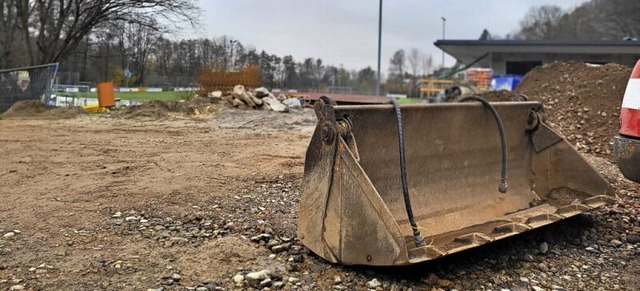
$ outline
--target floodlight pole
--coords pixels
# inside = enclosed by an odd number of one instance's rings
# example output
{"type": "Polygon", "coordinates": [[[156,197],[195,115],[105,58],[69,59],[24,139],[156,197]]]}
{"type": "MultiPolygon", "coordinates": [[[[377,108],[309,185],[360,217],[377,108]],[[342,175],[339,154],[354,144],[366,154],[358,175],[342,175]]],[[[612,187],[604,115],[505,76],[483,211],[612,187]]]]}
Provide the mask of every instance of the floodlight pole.
{"type": "MultiPolygon", "coordinates": [[[[445,17],[441,17],[442,21],[443,21],[442,30],[442,40],[445,40],[445,29],[446,19],[445,17]]],[[[446,67],[445,66],[445,53],[443,49],[442,51],[442,68],[446,67]]]]}
{"type": "Polygon", "coordinates": [[[378,48],[377,69],[377,76],[376,95],[380,97],[381,89],[381,40],[381,36],[382,18],[383,0],[379,0],[379,16],[378,37],[378,48]]]}

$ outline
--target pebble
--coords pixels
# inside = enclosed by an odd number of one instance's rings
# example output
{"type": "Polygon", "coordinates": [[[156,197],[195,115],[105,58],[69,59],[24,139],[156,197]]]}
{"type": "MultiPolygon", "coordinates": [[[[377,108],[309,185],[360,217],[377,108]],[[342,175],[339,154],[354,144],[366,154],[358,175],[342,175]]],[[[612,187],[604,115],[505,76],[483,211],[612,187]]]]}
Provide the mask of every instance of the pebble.
{"type": "Polygon", "coordinates": [[[541,254],[547,254],[549,250],[549,246],[547,242],[542,242],[540,245],[540,250],[541,254]]]}
{"type": "Polygon", "coordinates": [[[268,287],[272,285],[272,280],[269,278],[263,280],[259,283],[259,287],[261,288],[268,287]]]}
{"type": "Polygon", "coordinates": [[[341,277],[339,276],[335,276],[334,279],[334,284],[341,284],[343,282],[341,277]]]}
{"type": "Polygon", "coordinates": [[[270,254],[268,257],[268,259],[273,260],[277,257],[276,256],[275,254],[270,254]]]}
{"type": "Polygon", "coordinates": [[[121,212],[117,212],[113,214],[112,217],[113,218],[119,218],[123,215],[122,214],[121,212]]]}
{"type": "Polygon", "coordinates": [[[199,291],[209,291],[209,288],[205,287],[198,287],[194,290],[199,291]]]}
{"type": "Polygon", "coordinates": [[[278,245],[271,248],[271,250],[275,253],[283,252],[284,251],[290,248],[291,244],[290,243],[286,243],[284,244],[278,245]]]}
{"type": "Polygon", "coordinates": [[[234,284],[235,283],[239,285],[243,284],[245,279],[244,275],[238,274],[233,277],[234,284]]]}
{"type": "Polygon", "coordinates": [[[22,285],[15,285],[13,286],[12,286],[8,289],[11,291],[23,290],[26,288],[22,285]]]}
{"type": "Polygon", "coordinates": [[[14,232],[8,232],[4,234],[3,237],[6,238],[11,238],[15,236],[17,234],[14,232]]]}
{"type": "Polygon", "coordinates": [[[179,282],[181,280],[181,276],[179,274],[175,273],[171,275],[171,279],[174,281],[179,282]]]}
{"type": "Polygon", "coordinates": [[[613,245],[615,247],[620,247],[623,243],[621,241],[614,239],[610,241],[611,245],[613,245]]]}
{"type": "Polygon", "coordinates": [[[535,291],[544,291],[546,290],[542,288],[537,286],[532,286],[532,289],[535,291]]]}
{"type": "Polygon", "coordinates": [[[636,234],[631,234],[626,236],[626,241],[631,244],[635,244],[640,243],[640,235],[636,234]]]}
{"type": "Polygon", "coordinates": [[[270,271],[266,270],[260,270],[262,271],[248,273],[245,277],[245,279],[250,285],[254,286],[258,286],[263,280],[268,279],[269,279],[269,275],[270,271]]]}
{"type": "Polygon", "coordinates": [[[367,282],[366,285],[367,288],[374,289],[382,286],[382,284],[375,278],[372,280],[367,282]]]}

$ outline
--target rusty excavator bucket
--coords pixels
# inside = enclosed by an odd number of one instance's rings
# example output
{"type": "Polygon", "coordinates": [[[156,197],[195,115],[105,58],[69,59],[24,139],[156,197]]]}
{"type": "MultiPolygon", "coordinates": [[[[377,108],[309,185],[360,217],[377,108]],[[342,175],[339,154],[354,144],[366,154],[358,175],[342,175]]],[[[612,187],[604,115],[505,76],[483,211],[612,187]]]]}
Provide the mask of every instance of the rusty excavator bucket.
{"type": "Polygon", "coordinates": [[[478,97],[471,97],[464,101],[483,101],[439,104],[419,104],[400,107],[396,104],[338,106],[329,98],[323,97],[314,104],[318,122],[306,154],[298,234],[303,244],[318,255],[331,262],[352,265],[406,265],[434,259],[543,226],[613,202],[611,186],[561,135],[544,123],[541,103],[528,101],[489,103],[478,97]]]}

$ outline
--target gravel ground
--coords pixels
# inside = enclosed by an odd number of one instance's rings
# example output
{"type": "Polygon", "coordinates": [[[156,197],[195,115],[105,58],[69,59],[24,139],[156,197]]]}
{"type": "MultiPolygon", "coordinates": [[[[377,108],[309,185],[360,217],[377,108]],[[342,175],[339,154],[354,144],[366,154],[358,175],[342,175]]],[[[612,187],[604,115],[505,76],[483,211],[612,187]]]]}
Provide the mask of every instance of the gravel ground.
{"type": "Polygon", "coordinates": [[[283,115],[266,112],[224,112],[206,121],[181,120],[144,122],[83,116],[70,120],[0,120],[0,155],[7,158],[0,165],[0,196],[6,203],[0,204],[0,290],[419,290],[639,290],[640,204],[638,187],[622,178],[615,165],[606,158],[586,155],[589,160],[614,186],[619,200],[617,204],[514,237],[430,262],[404,268],[380,268],[332,265],[309,252],[295,237],[304,155],[314,124],[313,112],[306,110],[283,115]]]}

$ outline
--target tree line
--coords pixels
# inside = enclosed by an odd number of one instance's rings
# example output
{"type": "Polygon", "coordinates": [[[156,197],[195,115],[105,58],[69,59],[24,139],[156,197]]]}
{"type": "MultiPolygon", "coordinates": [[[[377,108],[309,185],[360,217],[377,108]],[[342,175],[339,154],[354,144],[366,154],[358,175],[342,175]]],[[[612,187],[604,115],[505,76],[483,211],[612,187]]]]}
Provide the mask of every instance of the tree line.
{"type": "MultiPolygon", "coordinates": [[[[326,90],[330,87],[347,92],[369,94],[376,92],[377,72],[369,66],[356,70],[325,63],[321,58],[309,57],[297,60],[291,55],[280,56],[261,50],[225,36],[206,39],[175,39],[180,24],[198,26],[199,8],[194,0],[0,0],[0,68],[10,68],[59,62],[59,83],[64,84],[93,83],[106,80],[113,80],[122,85],[143,86],[193,86],[199,71],[205,68],[214,68],[220,70],[236,70],[251,64],[259,65],[263,85],[270,88],[309,90],[326,90]],[[125,77],[125,68],[133,74],[129,79],[125,77]]],[[[388,79],[395,83],[427,74],[431,71],[431,57],[413,48],[408,54],[403,50],[398,50],[390,61],[388,79]]]]}
{"type": "Polygon", "coordinates": [[[547,5],[531,7],[520,22],[520,26],[518,30],[506,36],[506,38],[529,40],[613,40],[636,39],[640,38],[640,0],[591,0],[580,5],[574,9],[564,10],[556,5],[547,5]]]}

